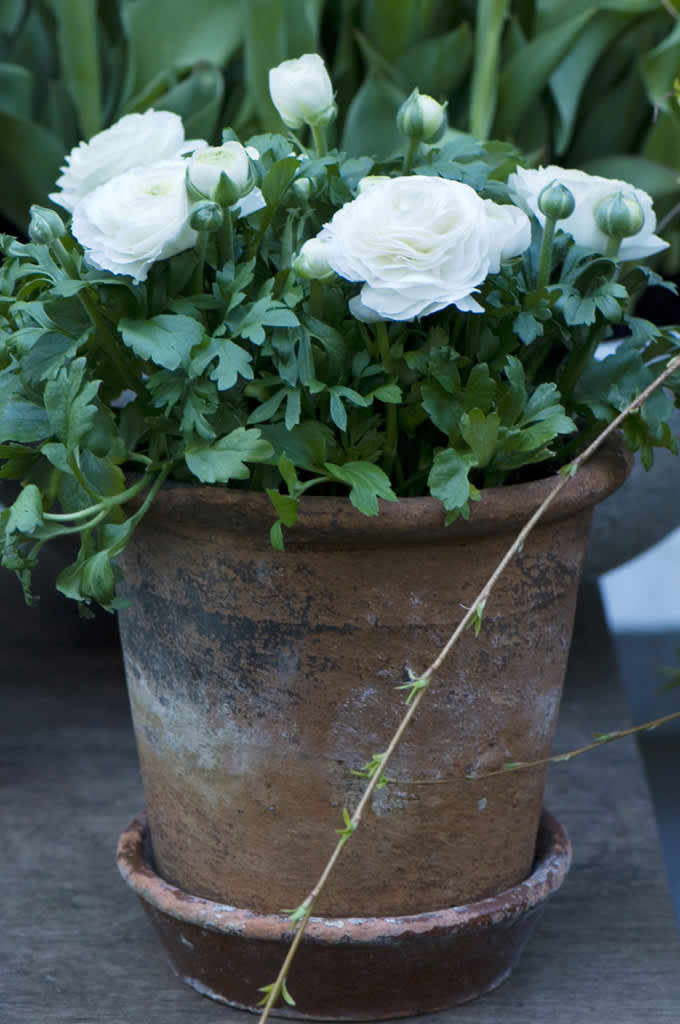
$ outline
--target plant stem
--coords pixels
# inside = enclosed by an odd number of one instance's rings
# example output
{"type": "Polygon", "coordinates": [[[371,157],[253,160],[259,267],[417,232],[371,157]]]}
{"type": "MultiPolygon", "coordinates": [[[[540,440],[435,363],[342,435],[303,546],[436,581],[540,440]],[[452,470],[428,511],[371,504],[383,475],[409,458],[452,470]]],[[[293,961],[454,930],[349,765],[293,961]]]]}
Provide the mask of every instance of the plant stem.
{"type": "Polygon", "coordinates": [[[312,915],[313,910],[348,840],[360,825],[365,811],[382,778],[382,769],[387,763],[395,751],[426,693],[427,686],[417,691],[382,757],[380,766],[372,775],[351,817],[348,829],[339,839],[319,879],[304,901],[305,913],[297,924],[293,941],[265,1003],[258,1024],[266,1024],[272,1010],[279,997],[307,925],[312,915]]]}
{"type": "Polygon", "coordinates": [[[203,277],[206,254],[208,242],[208,235],[207,231],[200,231],[196,242],[197,262],[193,277],[193,288],[196,294],[200,293],[203,288],[203,277]]]}
{"type": "Polygon", "coordinates": [[[114,506],[123,504],[146,488],[152,471],[148,470],[140,481],[116,495],[111,496],[83,509],[68,513],[44,513],[44,520],[56,522],[68,522],[83,518],[103,510],[107,511],[114,506]]]}
{"type": "Polygon", "coordinates": [[[667,227],[673,222],[680,213],[680,203],[676,203],[671,209],[659,222],[656,229],[657,233],[662,236],[667,227]]]}
{"type": "Polygon", "coordinates": [[[607,246],[605,254],[608,257],[613,259],[617,257],[622,242],[622,238],[610,236],[608,240],[607,246]]]}
{"type": "Polygon", "coordinates": [[[409,175],[411,172],[420,141],[417,137],[409,137],[403,159],[402,168],[402,175],[409,175]]]}
{"type": "Polygon", "coordinates": [[[313,278],[310,282],[310,306],[312,315],[318,320],[323,321],[323,288],[320,281],[313,278]]]}
{"type": "Polygon", "coordinates": [[[326,128],[322,125],[310,125],[317,157],[325,156],[328,150],[327,145],[326,128]]]}
{"type": "MultiPolygon", "coordinates": [[[[384,469],[388,476],[391,477],[397,455],[398,439],[398,414],[396,405],[392,403],[385,403],[386,428],[384,469]]],[[[376,326],[376,335],[379,352],[383,365],[388,376],[393,375],[393,363],[389,343],[387,327],[384,321],[377,321],[376,326]]],[[[403,476],[400,470],[399,475],[403,476]]]]}
{"type": "Polygon", "coordinates": [[[231,214],[229,210],[225,210],[223,223],[218,232],[218,245],[221,263],[223,264],[234,262],[233,228],[231,214]]]}
{"type": "MultiPolygon", "coordinates": [[[[89,288],[77,291],[77,296],[96,330],[98,338],[110,360],[118,372],[124,387],[137,392],[139,383],[135,376],[131,374],[125,360],[121,355],[119,339],[115,331],[100,309],[99,303],[93,290],[89,288]]],[[[52,243],[51,248],[53,254],[68,277],[75,280],[79,280],[79,275],[74,264],[73,258],[59,238],[52,243]]]]}
{"type": "Polygon", "coordinates": [[[450,778],[426,779],[389,778],[385,780],[389,784],[419,786],[449,784],[484,780],[516,771],[525,770],[554,764],[565,763],[580,755],[597,749],[611,742],[643,732],[651,731],[669,722],[680,718],[680,710],[633,727],[604,734],[596,734],[593,742],[572,750],[535,761],[506,763],[499,769],[481,774],[473,774],[450,778]]]}
{"type": "Polygon", "coordinates": [[[536,284],[537,290],[545,287],[549,282],[552,263],[552,252],[554,236],[557,222],[555,219],[546,216],[543,231],[536,284]]]}
{"type": "Polygon", "coordinates": [[[562,401],[569,398],[585,367],[590,361],[601,339],[601,331],[596,328],[588,331],[586,341],[580,346],[576,345],[566,358],[557,382],[562,401]]]}
{"type": "Polygon", "coordinates": [[[489,596],[511,560],[523,547],[529,534],[581,466],[599,449],[606,439],[664,383],[680,369],[680,355],[677,355],[642,393],[625,408],[573,462],[566,466],[551,490],[519,532],[501,560],[435,659],[415,682],[410,694],[407,709],[371,777],[350,820],[348,829],[337,843],[319,879],[303,903],[306,912],[297,923],[293,941],[276,979],[270,989],[258,1024],[266,1024],[273,1008],[280,996],[294,958],[313,910],[350,836],[354,834],[362,821],[363,814],[376,789],[384,777],[383,773],[426,694],[433,677],[441,667],[464,632],[480,618],[480,610],[484,609],[489,596]]]}

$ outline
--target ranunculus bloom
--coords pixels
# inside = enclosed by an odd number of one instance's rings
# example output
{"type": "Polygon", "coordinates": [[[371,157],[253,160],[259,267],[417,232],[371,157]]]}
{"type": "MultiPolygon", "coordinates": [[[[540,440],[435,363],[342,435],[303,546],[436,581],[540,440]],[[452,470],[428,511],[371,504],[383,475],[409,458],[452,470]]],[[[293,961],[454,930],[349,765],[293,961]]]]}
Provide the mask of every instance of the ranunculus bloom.
{"type": "Polygon", "coordinates": [[[364,321],[380,319],[404,321],[427,315],[452,305],[465,312],[484,312],[472,295],[489,274],[499,272],[501,261],[523,252],[530,244],[530,221],[522,210],[480,198],[472,188],[459,182],[427,176],[410,176],[374,181],[352,201],[343,206],[317,236],[325,243],[327,263],[344,279],[364,282],[359,296],[349,306],[356,317],[364,321]]]}
{"type": "Polygon", "coordinates": [[[621,260],[638,260],[643,259],[668,247],[668,243],[655,234],[656,220],[651,197],[644,191],[626,182],[589,174],[577,169],[564,169],[558,166],[551,165],[534,169],[519,168],[509,176],[508,182],[515,200],[523,209],[537,217],[539,223],[544,224],[545,218],[538,208],[538,197],[543,189],[554,181],[567,187],[574,197],[575,205],[573,214],[557,223],[557,229],[572,235],[576,244],[604,253],[607,249],[609,238],[597,227],[595,215],[598,205],[607,198],[620,191],[634,194],[639,202],[644,215],[644,224],[637,234],[623,239],[618,254],[621,260]]]}
{"type": "Polygon", "coordinates": [[[119,274],[131,275],[137,283],[145,280],[153,263],[185,250],[194,245],[197,235],[189,225],[189,201],[185,183],[186,161],[177,159],[134,168],[112,179],[91,193],[78,203],[73,216],[72,233],[84,248],[89,261],[98,267],[119,274]]]}
{"type": "Polygon", "coordinates": [[[63,172],[56,184],[61,191],[50,194],[50,199],[71,213],[81,199],[112,178],[134,167],[180,156],[206,144],[202,140],[187,142],[181,118],[173,112],[148,110],[144,113],[126,115],[115,124],[75,147],[67,157],[63,172]]]}
{"type": "Polygon", "coordinates": [[[269,71],[269,89],[272,101],[284,123],[292,129],[301,129],[305,124],[314,125],[325,125],[335,116],[335,106],[331,81],[322,58],[317,54],[305,54],[298,58],[285,61],[269,71]]]}

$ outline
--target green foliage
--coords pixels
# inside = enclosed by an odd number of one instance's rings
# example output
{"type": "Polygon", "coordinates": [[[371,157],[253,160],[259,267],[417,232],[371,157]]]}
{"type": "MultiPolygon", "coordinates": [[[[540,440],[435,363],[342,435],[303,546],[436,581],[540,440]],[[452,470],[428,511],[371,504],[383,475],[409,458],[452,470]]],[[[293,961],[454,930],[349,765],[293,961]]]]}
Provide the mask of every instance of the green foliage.
{"type": "MultiPolygon", "coordinates": [[[[526,253],[505,263],[474,292],[484,313],[461,312],[455,305],[411,321],[358,322],[349,311],[359,286],[339,278],[310,281],[296,272],[295,255],[356,191],[364,175],[401,174],[402,153],[382,161],[337,150],[295,158],[287,136],[260,134],[248,140],[260,150],[256,168],[265,206],[247,216],[225,208],[228,224],[200,235],[194,247],[152,264],[144,281],[91,268],[69,231],[43,245],[2,236],[0,277],[0,476],[22,482],[21,496],[0,517],[3,565],[17,573],[30,596],[30,575],[43,545],[59,535],[79,535],[77,559],[58,578],[59,590],[81,603],[118,607],[116,561],[165,478],[265,491],[272,503],[271,543],[281,549],[308,492],[345,496],[364,516],[378,515],[381,502],[429,494],[442,501],[447,522],[468,514],[485,489],[541,476],[564,465],[651,380],[656,366],[679,346],[675,334],[631,315],[632,296],[653,276],[575,245],[571,237],[557,232],[549,281],[539,287],[540,228],[526,253]],[[616,331],[625,335],[614,355],[598,362],[595,350],[616,331]]],[[[416,155],[414,173],[468,183],[485,199],[508,202],[507,176],[517,163],[515,147],[451,131],[416,155]]],[[[649,464],[654,446],[674,447],[668,424],[673,388],[648,402],[626,425],[626,440],[649,464]]],[[[424,47],[441,20],[441,9],[433,2],[414,47],[424,47]]],[[[367,54],[378,49],[371,33],[383,7],[376,3],[364,24],[367,54]]],[[[312,29],[322,6],[311,2],[305,9],[312,29]]],[[[14,76],[14,97],[23,103],[21,76],[14,76]]],[[[409,700],[424,681],[411,679],[409,700]]],[[[141,0],[135,18],[149,10],[141,0]]],[[[395,22],[395,39],[407,29],[395,22]]]]}

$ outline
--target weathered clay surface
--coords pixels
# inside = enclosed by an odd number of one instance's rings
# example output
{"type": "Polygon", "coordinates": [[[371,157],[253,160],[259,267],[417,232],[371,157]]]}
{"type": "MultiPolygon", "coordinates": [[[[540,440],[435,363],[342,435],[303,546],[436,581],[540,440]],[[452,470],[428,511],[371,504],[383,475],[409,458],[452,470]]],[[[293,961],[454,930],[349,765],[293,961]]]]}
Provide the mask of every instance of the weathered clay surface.
{"type": "MultiPolygon", "coordinates": [[[[535,862],[530,877],[504,893],[478,903],[400,918],[312,919],[293,965],[288,984],[297,1006],[276,1010],[279,1014],[323,1020],[351,1020],[391,1018],[441,1009],[469,1001],[498,986],[510,973],[526,943],[547,898],[558,889],[569,867],[571,850],[567,834],[555,819],[544,813],[539,831],[535,862]]],[[[258,989],[275,979],[291,938],[290,923],[284,916],[264,915],[224,906],[185,893],[160,879],[150,863],[146,818],[135,819],[121,837],[118,853],[119,870],[139,897],[159,933],[177,975],[202,993],[237,1006],[254,1010],[260,996],[258,989]]]]}
{"type": "MultiPolygon", "coordinates": [[[[299,524],[288,532],[286,552],[273,551],[267,535],[273,516],[267,496],[210,488],[168,487],[138,529],[123,562],[132,606],[119,616],[156,868],[165,880],[198,897],[267,914],[295,906],[305,897],[332,849],[343,806],[352,806],[362,783],[350,773],[385,748],[403,712],[403,695],[394,688],[429,665],[523,523],[552,485],[550,480],[486,492],[468,520],[444,527],[441,506],[425,498],[386,504],[376,519],[363,518],[346,500],[314,497],[302,502],[299,524]]],[[[628,465],[623,455],[610,450],[573,479],[502,579],[489,603],[479,639],[467,635],[441,671],[387,774],[400,781],[379,791],[365,825],[352,840],[319,909],[324,915],[373,917],[416,914],[485,899],[521,882],[531,871],[542,801],[544,772],[536,769],[466,782],[466,774],[484,775],[505,763],[548,757],[566,663],[577,587],[592,507],[624,480],[628,465]]]]}

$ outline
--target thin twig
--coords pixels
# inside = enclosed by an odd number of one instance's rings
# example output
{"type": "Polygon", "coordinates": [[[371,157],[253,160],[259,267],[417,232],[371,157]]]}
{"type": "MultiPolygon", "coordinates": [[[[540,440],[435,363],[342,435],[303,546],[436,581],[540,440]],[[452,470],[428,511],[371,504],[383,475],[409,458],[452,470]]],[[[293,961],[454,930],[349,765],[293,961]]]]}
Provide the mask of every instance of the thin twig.
{"type": "Polygon", "coordinates": [[[415,680],[406,712],[386,749],[373,769],[369,781],[357,806],[333,851],[318,881],[300,906],[305,908],[302,916],[294,923],[295,931],[292,943],[273,984],[267,987],[267,996],[258,1024],[266,1024],[271,1012],[281,995],[294,958],[316,904],[345,846],[360,824],[365,810],[378,786],[385,781],[384,770],[392,757],[426,693],[433,677],[442,665],[461,636],[477,619],[495,585],[511,560],[523,546],[534,527],[581,466],[599,449],[607,438],[661,386],[676,372],[680,370],[680,354],[668,363],[663,372],[605,428],[586,449],[561,471],[560,478],[518,534],[502,559],[438,655],[422,675],[415,680]]]}
{"type": "Polygon", "coordinates": [[[465,783],[487,779],[513,772],[567,762],[580,755],[597,749],[613,741],[628,737],[642,732],[651,731],[673,720],[680,718],[680,710],[668,714],[660,718],[625,729],[602,734],[594,734],[594,741],[581,747],[559,754],[531,762],[516,762],[506,763],[499,769],[481,774],[473,774],[441,779],[428,779],[386,778],[386,783],[402,786],[420,786],[465,783]]]}

